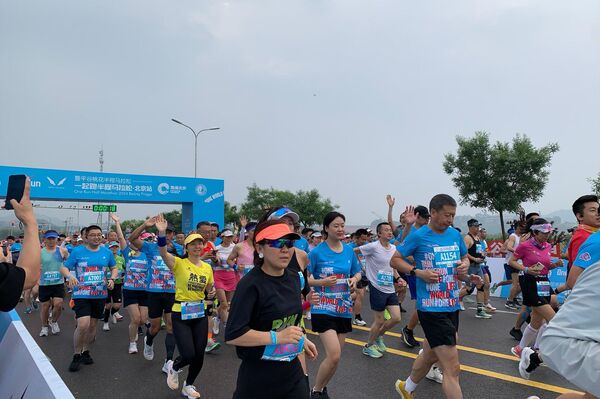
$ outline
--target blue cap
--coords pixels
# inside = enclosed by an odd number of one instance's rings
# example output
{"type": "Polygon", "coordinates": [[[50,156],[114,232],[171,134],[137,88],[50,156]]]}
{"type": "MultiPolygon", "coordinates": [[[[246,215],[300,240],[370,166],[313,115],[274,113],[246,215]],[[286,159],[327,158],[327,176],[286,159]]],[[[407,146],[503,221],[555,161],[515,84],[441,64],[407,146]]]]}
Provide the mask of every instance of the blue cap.
{"type": "Polygon", "coordinates": [[[59,236],[57,232],[52,230],[49,231],[47,231],[44,235],[45,240],[46,239],[51,238],[58,238],[59,236]]]}

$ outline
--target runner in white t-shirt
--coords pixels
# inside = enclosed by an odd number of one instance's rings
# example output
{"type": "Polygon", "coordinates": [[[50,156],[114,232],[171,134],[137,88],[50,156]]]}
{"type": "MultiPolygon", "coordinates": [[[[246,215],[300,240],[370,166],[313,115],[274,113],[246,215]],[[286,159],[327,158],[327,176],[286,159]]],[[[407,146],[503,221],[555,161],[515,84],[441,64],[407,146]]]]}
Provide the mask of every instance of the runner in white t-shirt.
{"type": "Polygon", "coordinates": [[[375,312],[375,317],[369,333],[368,342],[363,349],[363,354],[375,358],[381,358],[386,349],[383,339],[383,334],[400,322],[400,311],[398,297],[395,291],[394,282],[397,274],[390,265],[390,261],[396,250],[389,242],[394,236],[390,223],[384,222],[377,225],[378,240],[354,249],[355,253],[360,253],[364,256],[366,263],[366,276],[369,281],[369,292],[371,309],[375,312]],[[384,320],[384,312],[386,308],[391,316],[389,320],[384,320]]]}

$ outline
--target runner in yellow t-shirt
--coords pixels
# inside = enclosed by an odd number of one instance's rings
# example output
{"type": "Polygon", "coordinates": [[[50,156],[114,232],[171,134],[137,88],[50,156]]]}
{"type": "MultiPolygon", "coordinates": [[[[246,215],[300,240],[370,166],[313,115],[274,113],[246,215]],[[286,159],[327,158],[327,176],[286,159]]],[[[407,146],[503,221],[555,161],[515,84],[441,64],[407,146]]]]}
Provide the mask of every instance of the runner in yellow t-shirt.
{"type": "Polygon", "coordinates": [[[211,266],[200,259],[200,255],[205,245],[204,238],[199,234],[194,233],[187,236],[184,242],[185,258],[179,258],[167,252],[166,241],[166,234],[167,222],[161,213],[157,218],[155,225],[158,231],[158,245],[161,256],[174,275],[176,292],[172,313],[173,332],[180,354],[175,361],[167,361],[167,385],[174,390],[179,388],[178,374],[183,367],[189,365],[188,375],[182,390],[182,395],[188,398],[199,398],[200,395],[193,384],[202,368],[208,335],[208,322],[204,308],[205,291],[211,298],[215,295],[213,274],[211,266]]]}

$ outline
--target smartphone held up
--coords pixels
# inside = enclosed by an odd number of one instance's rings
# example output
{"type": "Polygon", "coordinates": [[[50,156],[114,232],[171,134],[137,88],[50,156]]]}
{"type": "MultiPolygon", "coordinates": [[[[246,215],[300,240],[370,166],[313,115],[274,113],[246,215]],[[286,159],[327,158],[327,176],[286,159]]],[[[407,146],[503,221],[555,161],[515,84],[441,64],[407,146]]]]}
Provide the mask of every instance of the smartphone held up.
{"type": "Polygon", "coordinates": [[[4,208],[8,210],[14,209],[11,203],[12,198],[18,202],[20,202],[23,196],[27,177],[26,175],[10,175],[9,177],[5,203],[4,208]]]}

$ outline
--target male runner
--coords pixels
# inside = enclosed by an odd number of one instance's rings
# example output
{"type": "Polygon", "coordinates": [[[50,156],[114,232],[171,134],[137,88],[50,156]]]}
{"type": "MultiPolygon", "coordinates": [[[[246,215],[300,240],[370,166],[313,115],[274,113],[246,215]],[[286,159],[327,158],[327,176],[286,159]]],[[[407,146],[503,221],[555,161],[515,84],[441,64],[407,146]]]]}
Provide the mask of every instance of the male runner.
{"type": "Polygon", "coordinates": [[[395,386],[398,393],[405,399],[413,398],[412,392],[417,388],[417,384],[422,380],[436,361],[441,367],[444,375],[442,387],[445,397],[449,399],[462,399],[463,395],[459,384],[459,375],[460,365],[456,346],[459,321],[459,280],[472,282],[480,285],[482,281],[480,276],[467,276],[469,264],[465,243],[457,229],[451,228],[456,212],[456,201],[447,194],[437,194],[430,202],[431,219],[429,223],[407,237],[398,247],[399,252],[395,253],[391,261],[391,266],[402,272],[417,276],[417,307],[418,317],[426,337],[423,343],[423,351],[414,362],[411,374],[406,381],[397,380],[395,386]],[[404,259],[409,256],[414,256],[415,266],[411,265],[404,259]]]}
{"type": "Polygon", "coordinates": [[[102,318],[105,300],[107,296],[107,288],[112,289],[118,273],[113,255],[108,249],[101,245],[102,239],[102,230],[99,226],[93,225],[86,228],[86,237],[87,243],[74,248],[71,254],[65,262],[65,266],[74,273],[78,283],[73,290],[74,309],[77,325],[74,335],[74,355],[68,371],[74,372],[78,371],[81,363],[88,364],[93,363],[89,350],[95,339],[97,320],[102,318]],[[106,279],[106,268],[112,269],[110,279],[106,279]]]}
{"type": "Polygon", "coordinates": [[[485,257],[483,255],[482,245],[479,238],[479,232],[481,224],[475,219],[470,219],[467,223],[469,231],[464,237],[464,241],[468,251],[467,255],[470,263],[468,274],[479,275],[483,283],[478,287],[468,284],[461,290],[461,298],[468,294],[471,294],[475,288],[477,289],[477,308],[475,317],[482,319],[489,319],[493,317],[485,311],[484,287],[482,265],[485,261],[485,257]]]}
{"type": "MultiPolygon", "coordinates": [[[[362,270],[362,279],[356,284],[355,295],[353,306],[353,316],[352,324],[360,326],[364,326],[367,324],[361,317],[362,304],[368,283],[365,273],[365,264],[363,255],[360,253],[356,253],[360,262],[362,270]]],[[[354,234],[354,241],[348,244],[353,249],[357,248],[369,242],[370,234],[365,228],[360,228],[354,234]]]]}
{"type": "Polygon", "coordinates": [[[64,284],[64,278],[68,279],[69,286],[77,285],[77,281],[74,277],[70,275],[69,270],[63,265],[63,261],[70,255],[67,250],[57,246],[58,233],[53,230],[48,230],[44,235],[44,248],[41,249],[41,266],[39,296],[41,304],[41,317],[42,327],[39,336],[48,336],[49,326],[53,335],[61,332],[57,322],[60,317],[62,310],[63,299],[65,295],[64,284]],[[51,306],[52,308],[52,315],[51,320],[49,317],[51,306]]]}

